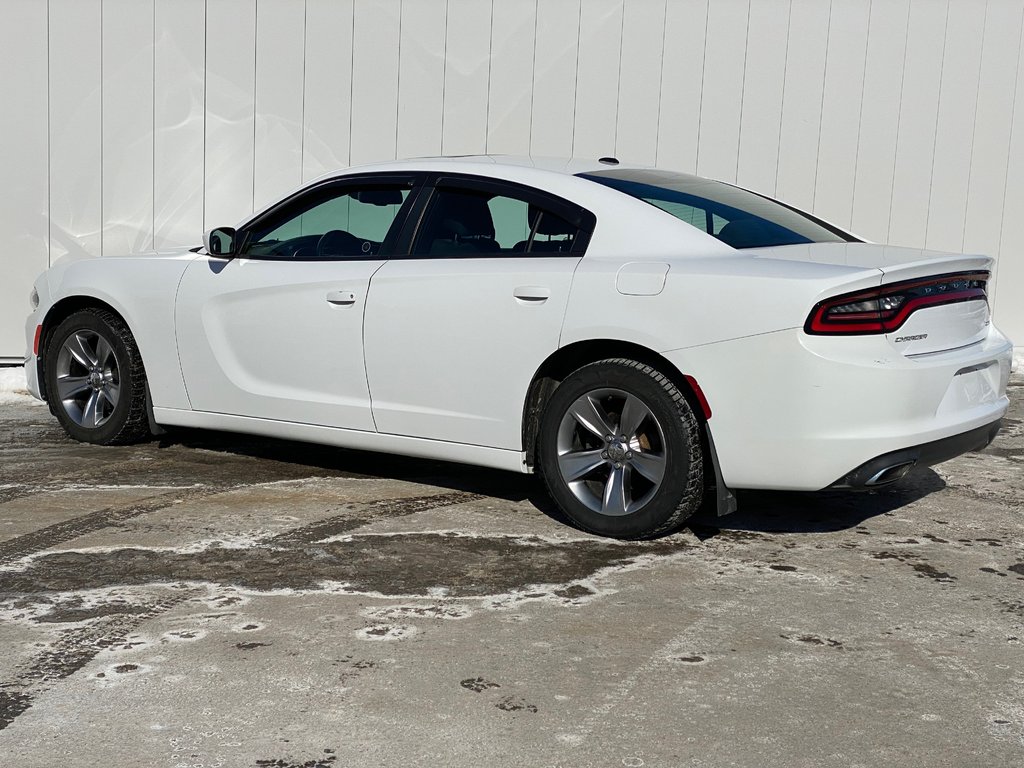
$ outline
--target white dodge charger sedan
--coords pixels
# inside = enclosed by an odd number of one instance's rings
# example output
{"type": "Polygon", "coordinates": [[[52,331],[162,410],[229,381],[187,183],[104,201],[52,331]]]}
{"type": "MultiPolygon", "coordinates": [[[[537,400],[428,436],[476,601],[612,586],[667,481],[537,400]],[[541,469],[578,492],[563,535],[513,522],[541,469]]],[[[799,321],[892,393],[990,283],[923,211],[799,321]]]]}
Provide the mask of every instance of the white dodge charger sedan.
{"type": "Polygon", "coordinates": [[[1012,345],[991,323],[986,291],[992,259],[871,244],[781,202],[721,182],[604,159],[590,163],[483,156],[408,160],[355,168],[316,180],[237,226],[210,230],[204,247],[57,264],[37,279],[28,326],[28,383],[74,439],[98,444],[137,442],[165,425],[202,427],[540,473],[557,505],[581,528],[612,537],[650,537],[675,529],[707,498],[722,514],[735,506],[731,489],[871,488],[899,480],[912,466],[936,463],[990,443],[1006,410],[1012,345]]]}

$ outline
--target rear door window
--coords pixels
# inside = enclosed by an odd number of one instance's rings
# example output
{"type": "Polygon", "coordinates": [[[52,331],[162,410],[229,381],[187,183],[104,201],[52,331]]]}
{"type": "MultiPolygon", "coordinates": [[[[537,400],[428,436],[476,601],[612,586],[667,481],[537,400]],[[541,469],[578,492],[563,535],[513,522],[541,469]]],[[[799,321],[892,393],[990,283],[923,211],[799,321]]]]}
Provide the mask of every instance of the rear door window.
{"type": "Polygon", "coordinates": [[[489,191],[482,188],[464,188],[445,184],[434,190],[416,237],[412,252],[414,256],[435,258],[572,253],[580,235],[580,228],[544,206],[512,192],[489,191]]]}

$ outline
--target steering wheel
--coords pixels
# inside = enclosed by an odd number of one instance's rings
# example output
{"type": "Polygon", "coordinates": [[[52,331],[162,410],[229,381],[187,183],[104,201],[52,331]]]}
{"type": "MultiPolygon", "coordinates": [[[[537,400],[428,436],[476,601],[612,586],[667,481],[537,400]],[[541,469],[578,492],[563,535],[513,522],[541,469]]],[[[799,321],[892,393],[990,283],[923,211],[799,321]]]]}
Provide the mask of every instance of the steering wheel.
{"type": "Polygon", "coordinates": [[[358,255],[362,253],[363,241],[351,234],[341,230],[332,230],[322,235],[317,243],[316,252],[317,258],[324,258],[336,256],[343,256],[358,255]]]}

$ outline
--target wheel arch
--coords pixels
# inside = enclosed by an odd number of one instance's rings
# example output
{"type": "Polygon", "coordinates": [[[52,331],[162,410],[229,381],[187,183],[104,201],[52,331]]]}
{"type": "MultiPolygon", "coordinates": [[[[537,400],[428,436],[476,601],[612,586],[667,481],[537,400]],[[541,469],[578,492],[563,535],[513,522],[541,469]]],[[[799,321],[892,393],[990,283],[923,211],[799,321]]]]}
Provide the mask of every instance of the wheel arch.
{"type": "Polygon", "coordinates": [[[666,375],[683,393],[701,424],[702,446],[708,456],[709,448],[707,441],[707,421],[704,402],[691,383],[692,379],[669,360],[654,350],[637,343],[615,339],[591,339],[572,343],[560,348],[553,353],[544,361],[535,374],[528,389],[523,411],[522,434],[527,467],[532,468],[535,462],[536,442],[544,406],[559,383],[567,376],[584,365],[610,358],[628,358],[651,366],[666,375]]]}
{"type": "Polygon", "coordinates": [[[45,366],[46,350],[53,332],[64,320],[80,310],[92,308],[108,311],[116,315],[129,329],[134,336],[134,332],[124,313],[114,306],[98,297],[82,294],[63,297],[53,304],[47,311],[42,323],[42,331],[40,336],[39,353],[36,358],[38,386],[43,399],[48,402],[48,395],[46,387],[45,366]]]}

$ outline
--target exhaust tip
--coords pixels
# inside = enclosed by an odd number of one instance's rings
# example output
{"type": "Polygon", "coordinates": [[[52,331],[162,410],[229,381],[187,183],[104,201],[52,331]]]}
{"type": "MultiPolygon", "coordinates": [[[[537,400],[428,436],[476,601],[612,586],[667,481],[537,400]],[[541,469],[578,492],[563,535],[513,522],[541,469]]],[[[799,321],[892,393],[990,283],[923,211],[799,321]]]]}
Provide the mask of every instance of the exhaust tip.
{"type": "Polygon", "coordinates": [[[907,461],[883,468],[867,479],[864,483],[864,487],[875,487],[897,482],[907,475],[910,470],[915,466],[916,461],[907,461]]]}

